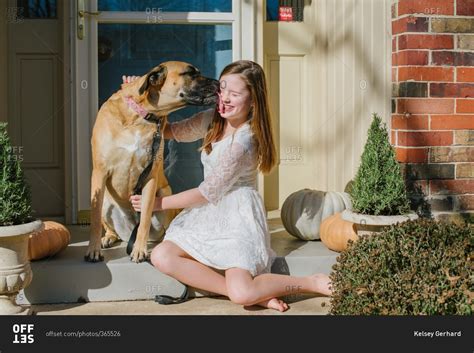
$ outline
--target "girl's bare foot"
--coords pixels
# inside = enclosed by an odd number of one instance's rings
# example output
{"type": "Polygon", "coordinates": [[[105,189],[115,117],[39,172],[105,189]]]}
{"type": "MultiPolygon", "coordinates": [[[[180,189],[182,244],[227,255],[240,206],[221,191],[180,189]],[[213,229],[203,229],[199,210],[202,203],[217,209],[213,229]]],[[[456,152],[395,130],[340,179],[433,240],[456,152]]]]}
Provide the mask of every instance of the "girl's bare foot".
{"type": "Polygon", "coordinates": [[[255,305],[261,306],[265,308],[273,309],[282,312],[283,312],[289,309],[288,304],[281,300],[277,298],[271,298],[271,299],[260,302],[255,305]]]}
{"type": "Polygon", "coordinates": [[[310,283],[310,287],[314,292],[322,294],[326,296],[330,296],[333,294],[332,293],[331,281],[328,275],[317,273],[319,274],[314,274],[308,277],[310,283]]]}

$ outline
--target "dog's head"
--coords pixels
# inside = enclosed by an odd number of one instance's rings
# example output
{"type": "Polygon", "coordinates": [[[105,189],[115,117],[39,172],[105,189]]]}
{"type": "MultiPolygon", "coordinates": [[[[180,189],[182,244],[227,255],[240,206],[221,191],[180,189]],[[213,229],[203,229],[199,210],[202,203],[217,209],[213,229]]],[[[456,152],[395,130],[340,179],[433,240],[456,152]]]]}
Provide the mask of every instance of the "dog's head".
{"type": "Polygon", "coordinates": [[[146,95],[150,104],[160,110],[166,109],[170,112],[186,105],[209,105],[216,104],[217,100],[217,91],[219,87],[219,81],[209,78],[203,77],[197,68],[190,64],[184,62],[174,61],[170,61],[161,64],[153,69],[140,79],[138,93],[141,96],[146,95]]]}

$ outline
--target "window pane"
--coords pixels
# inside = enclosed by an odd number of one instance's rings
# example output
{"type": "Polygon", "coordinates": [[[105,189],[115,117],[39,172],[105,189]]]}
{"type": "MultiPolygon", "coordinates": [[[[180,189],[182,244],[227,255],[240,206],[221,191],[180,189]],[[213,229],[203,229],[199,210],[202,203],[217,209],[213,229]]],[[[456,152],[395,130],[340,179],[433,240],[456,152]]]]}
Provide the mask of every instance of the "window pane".
{"type": "Polygon", "coordinates": [[[22,13],[17,14],[22,18],[29,19],[49,19],[57,17],[57,4],[56,0],[17,0],[18,11],[22,13]]]}
{"type": "MultiPolygon", "coordinates": [[[[203,75],[217,79],[223,68],[232,61],[232,25],[151,25],[129,24],[99,24],[98,55],[99,77],[99,102],[101,106],[121,85],[121,75],[143,75],[152,68],[165,61],[174,60],[189,62],[199,68],[203,75]]],[[[173,141],[166,142],[165,155],[165,173],[174,193],[197,187],[202,180],[203,174],[202,166],[200,162],[200,154],[197,150],[202,144],[202,140],[191,143],[177,143],[173,141]]],[[[169,121],[173,122],[189,117],[196,112],[210,107],[189,107],[170,114],[169,121]]]]}
{"type": "Polygon", "coordinates": [[[232,0],[189,0],[185,1],[181,0],[145,0],[141,1],[131,0],[98,0],[98,10],[105,11],[128,11],[179,12],[232,12],[232,0]]]}
{"type": "Polygon", "coordinates": [[[278,21],[279,17],[279,1],[277,0],[267,0],[266,3],[266,10],[267,18],[266,16],[267,21],[278,21]]]}

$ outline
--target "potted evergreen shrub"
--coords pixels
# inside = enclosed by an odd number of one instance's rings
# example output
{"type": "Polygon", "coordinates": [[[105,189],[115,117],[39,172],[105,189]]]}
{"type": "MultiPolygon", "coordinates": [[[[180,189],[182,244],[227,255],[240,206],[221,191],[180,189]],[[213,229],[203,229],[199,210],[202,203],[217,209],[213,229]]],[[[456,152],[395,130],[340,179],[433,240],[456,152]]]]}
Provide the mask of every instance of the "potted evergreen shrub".
{"type": "Polygon", "coordinates": [[[21,168],[19,158],[15,155],[8,136],[6,123],[0,123],[0,314],[7,315],[26,313],[22,308],[15,303],[16,295],[30,283],[32,278],[32,273],[28,259],[28,238],[29,234],[41,228],[42,224],[41,220],[33,220],[32,213],[30,191],[21,168]]]}
{"type": "Polygon", "coordinates": [[[394,149],[390,144],[387,129],[377,114],[373,114],[373,119],[368,132],[368,136],[361,159],[361,163],[354,180],[350,185],[349,192],[352,202],[352,210],[346,210],[342,212],[342,218],[347,221],[355,223],[358,235],[381,231],[385,227],[392,224],[413,220],[418,218],[415,212],[411,212],[405,184],[398,162],[396,161],[394,149]]]}
{"type": "Polygon", "coordinates": [[[339,256],[330,276],[333,290],[330,313],[334,315],[472,315],[474,310],[472,280],[472,259],[474,239],[474,226],[442,222],[425,218],[412,221],[408,221],[396,226],[392,226],[380,233],[361,237],[357,242],[350,242],[348,248],[339,256]]]}

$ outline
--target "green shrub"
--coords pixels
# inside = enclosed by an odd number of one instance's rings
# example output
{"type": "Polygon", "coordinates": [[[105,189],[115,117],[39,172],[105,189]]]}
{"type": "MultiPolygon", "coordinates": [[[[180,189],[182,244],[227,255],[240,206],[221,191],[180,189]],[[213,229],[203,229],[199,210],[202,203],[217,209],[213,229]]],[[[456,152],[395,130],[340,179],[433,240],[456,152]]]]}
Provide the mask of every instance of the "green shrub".
{"type": "Polygon", "coordinates": [[[376,215],[400,215],[410,212],[410,204],[407,196],[405,184],[401,173],[400,166],[396,160],[394,150],[389,141],[388,134],[385,124],[382,125],[380,117],[373,113],[373,120],[368,132],[368,136],[361,159],[361,163],[351,187],[350,193],[352,201],[353,211],[357,213],[376,215]]]}
{"type": "Polygon", "coordinates": [[[16,225],[26,223],[33,220],[32,216],[31,199],[29,187],[25,180],[18,158],[16,158],[7,133],[7,123],[0,123],[0,226],[16,225]]]}
{"type": "Polygon", "coordinates": [[[338,315],[439,315],[444,314],[471,315],[473,311],[472,296],[473,292],[472,263],[474,236],[474,227],[467,225],[462,226],[451,223],[442,223],[427,219],[420,219],[393,226],[379,234],[361,237],[357,242],[351,242],[347,250],[341,253],[331,275],[334,294],[331,300],[331,314],[338,315]]]}

